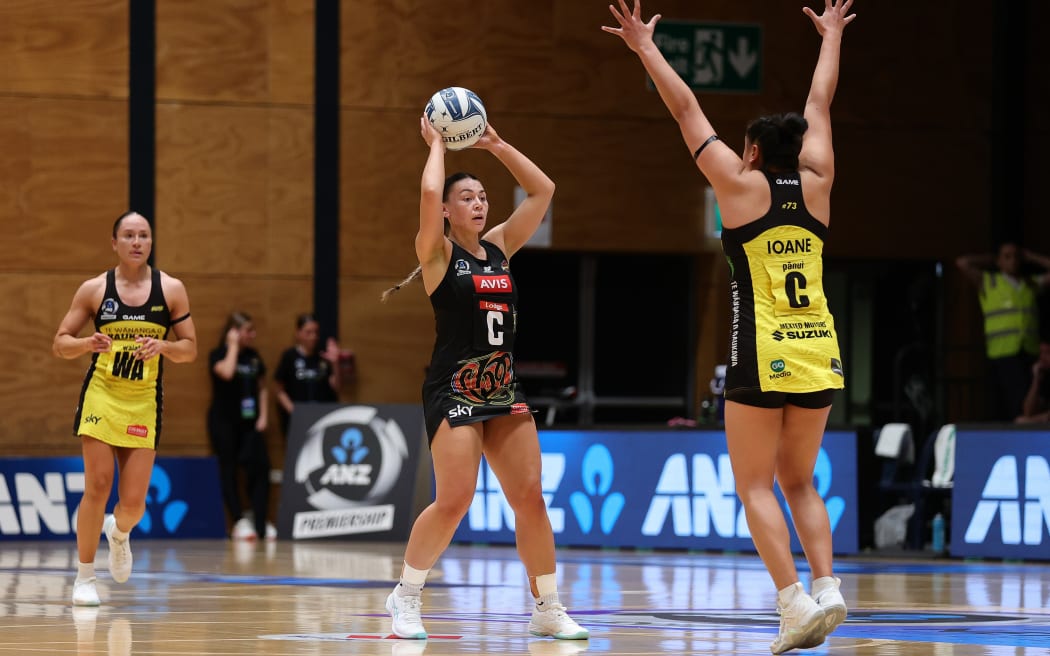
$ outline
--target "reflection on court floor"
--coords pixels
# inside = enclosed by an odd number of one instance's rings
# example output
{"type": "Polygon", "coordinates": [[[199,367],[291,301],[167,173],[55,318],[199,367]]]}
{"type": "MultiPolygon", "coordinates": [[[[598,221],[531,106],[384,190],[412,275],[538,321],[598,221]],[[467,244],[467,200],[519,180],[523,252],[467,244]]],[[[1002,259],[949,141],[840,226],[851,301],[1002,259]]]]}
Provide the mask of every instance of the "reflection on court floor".
{"type": "MultiPolygon", "coordinates": [[[[403,545],[343,541],[244,543],[217,541],[140,541],[134,545],[135,571],[127,584],[115,584],[105,570],[106,550],[98,552],[100,608],[72,608],[69,603],[75,559],[74,543],[7,543],[0,545],[0,654],[66,654],[122,656],[132,654],[549,654],[765,654],[778,626],[772,584],[756,556],[583,550],[560,550],[559,590],[572,615],[592,631],[590,641],[558,641],[531,637],[527,632],[530,600],[524,570],[511,547],[455,546],[440,560],[424,592],[423,618],[431,637],[424,642],[393,639],[382,603],[399,569],[403,545]]],[[[797,653],[944,656],[996,655],[1029,656],[1050,654],[1050,566],[1038,564],[848,559],[837,563],[851,615],[822,647],[797,653]]]]}

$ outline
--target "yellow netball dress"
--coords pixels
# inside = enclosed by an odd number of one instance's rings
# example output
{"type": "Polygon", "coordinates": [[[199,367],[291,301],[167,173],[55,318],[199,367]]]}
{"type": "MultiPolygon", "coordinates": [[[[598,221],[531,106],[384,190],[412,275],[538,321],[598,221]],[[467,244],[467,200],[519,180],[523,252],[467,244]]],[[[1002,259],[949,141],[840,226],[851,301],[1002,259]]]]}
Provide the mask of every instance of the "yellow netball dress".
{"type": "Polygon", "coordinates": [[[161,428],[162,400],[162,356],[156,356],[147,360],[137,360],[133,357],[140,345],[134,340],[138,337],[165,338],[171,325],[178,321],[172,321],[162,288],[159,270],[154,268],[151,277],[151,291],[146,303],[140,306],[128,306],[120,300],[116,287],[114,269],[106,273],[106,287],[102,302],[95,316],[95,330],[112,338],[112,347],[108,352],[94,353],[83,384],[74,424],[74,434],[90,436],[113,446],[140,448],[156,448],[161,428]]]}
{"type": "Polygon", "coordinates": [[[746,390],[769,392],[802,393],[843,388],[844,378],[834,323],[822,286],[822,251],[828,228],[811,216],[804,204],[800,177],[797,172],[766,174],[771,190],[771,208],[766,215],[748,224],[721,232],[723,249],[730,266],[731,321],[730,342],[725,391],[746,390]]]}

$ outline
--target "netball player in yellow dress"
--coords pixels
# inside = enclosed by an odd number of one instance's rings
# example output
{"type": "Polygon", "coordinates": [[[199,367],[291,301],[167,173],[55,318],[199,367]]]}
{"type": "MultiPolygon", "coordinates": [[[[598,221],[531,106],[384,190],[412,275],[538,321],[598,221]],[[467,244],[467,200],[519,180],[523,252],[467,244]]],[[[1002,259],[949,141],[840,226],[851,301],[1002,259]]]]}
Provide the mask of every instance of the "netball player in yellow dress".
{"type": "Polygon", "coordinates": [[[128,212],[114,222],[111,245],[119,260],[116,267],[84,282],[78,289],[53,341],[53,354],[69,360],[91,353],[91,359],[76,410],[74,432],[81,441],[86,485],[77,518],[78,570],[72,597],[75,606],[98,606],[100,601],[95,587],[94,561],[101,531],[109,541],[109,568],[114,581],[123,582],[131,575],[132,559],[128,534],[142,517],[161,429],[163,358],[175,362],[193,362],[198,350],[186,289],[180,281],[148,265],[152,244],[152,230],[148,221],[138,213],[128,212]],[[105,508],[113,483],[115,461],[119,476],[118,501],[111,515],[105,516],[105,508]],[[95,328],[89,336],[78,336],[91,321],[95,328]]]}

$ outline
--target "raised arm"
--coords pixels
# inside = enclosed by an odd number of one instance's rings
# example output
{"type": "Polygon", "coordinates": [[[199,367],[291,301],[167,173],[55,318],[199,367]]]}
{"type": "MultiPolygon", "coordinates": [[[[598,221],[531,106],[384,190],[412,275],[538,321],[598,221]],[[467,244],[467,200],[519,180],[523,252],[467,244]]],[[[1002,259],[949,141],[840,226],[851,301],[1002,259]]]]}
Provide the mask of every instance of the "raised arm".
{"type": "Polygon", "coordinates": [[[633,10],[628,10],[626,0],[618,0],[620,11],[610,4],[610,9],[620,28],[602,26],[602,30],[621,37],[630,49],[637,54],[655,86],[662,100],[678,124],[686,145],[701,171],[716,189],[727,184],[732,184],[744,171],[743,162],[735,152],[715,137],[715,130],[702,110],[695,94],[666,60],[653,41],[654,28],[662,15],[656,14],[646,23],[641,20],[641,0],[635,0],[633,10]]]}
{"type": "Polygon", "coordinates": [[[526,198],[505,221],[494,227],[486,233],[485,239],[498,246],[508,258],[518,251],[537,230],[551,202],[555,189],[555,183],[535,164],[527,157],[500,137],[490,124],[481,138],[473,147],[488,150],[504,165],[527,194],[526,198]]]}
{"type": "Polygon", "coordinates": [[[847,13],[854,0],[825,0],[824,13],[819,16],[808,7],[803,7],[803,11],[813,22],[822,39],[821,45],[803,115],[809,124],[799,158],[800,168],[809,170],[821,177],[834,178],[834,161],[830,113],[830,107],[836,90],[839,73],[841,39],[845,26],[854,20],[856,15],[847,13]]]}
{"type": "Polygon", "coordinates": [[[422,271],[425,288],[429,294],[440,282],[447,266],[446,245],[442,209],[445,168],[444,164],[445,146],[441,136],[425,116],[420,116],[421,135],[429,148],[429,153],[421,179],[419,219],[419,229],[415,241],[415,248],[422,271]]]}
{"type": "Polygon", "coordinates": [[[974,255],[961,255],[956,258],[956,266],[971,283],[980,286],[984,271],[993,266],[996,261],[996,256],[989,254],[978,254],[974,255]]]}

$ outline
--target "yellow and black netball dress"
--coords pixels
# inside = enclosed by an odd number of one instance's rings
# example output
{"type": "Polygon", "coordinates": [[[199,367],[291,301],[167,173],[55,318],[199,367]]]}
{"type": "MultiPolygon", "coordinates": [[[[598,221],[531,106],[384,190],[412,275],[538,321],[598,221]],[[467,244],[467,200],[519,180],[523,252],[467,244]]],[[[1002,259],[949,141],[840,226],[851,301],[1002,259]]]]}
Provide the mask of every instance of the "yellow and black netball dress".
{"type": "Polygon", "coordinates": [[[158,355],[147,360],[137,360],[133,357],[140,345],[134,340],[139,337],[165,338],[173,322],[163,293],[159,271],[153,268],[151,279],[151,291],[147,302],[140,306],[128,306],[120,300],[116,287],[114,269],[107,272],[103,300],[95,316],[95,330],[112,338],[112,347],[108,352],[94,353],[83,384],[74,424],[74,435],[88,435],[113,446],[156,448],[161,428],[162,396],[162,357],[158,355]]]}
{"type": "Polygon", "coordinates": [[[797,171],[777,174],[765,173],[771,189],[771,208],[764,217],[740,227],[722,231],[722,246],[730,267],[731,330],[725,389],[727,399],[735,391],[803,393],[842,388],[844,381],[837,337],[822,285],[822,251],[828,228],[811,216],[804,204],[800,177],[797,171]]]}
{"type": "Polygon", "coordinates": [[[424,414],[428,437],[431,441],[444,418],[453,426],[476,422],[502,415],[530,413],[530,409],[514,373],[513,349],[516,332],[517,289],[506,257],[495,245],[481,240],[487,259],[478,259],[455,243],[445,276],[430,297],[435,316],[437,334],[432,358],[423,387],[424,414]]]}

